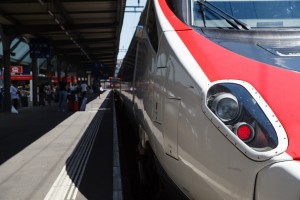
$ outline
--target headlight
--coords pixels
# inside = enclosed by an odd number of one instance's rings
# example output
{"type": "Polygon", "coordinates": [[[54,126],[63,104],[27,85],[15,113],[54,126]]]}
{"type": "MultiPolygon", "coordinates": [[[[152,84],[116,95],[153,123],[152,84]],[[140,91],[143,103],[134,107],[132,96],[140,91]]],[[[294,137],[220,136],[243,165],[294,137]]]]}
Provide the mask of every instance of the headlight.
{"type": "Polygon", "coordinates": [[[239,104],[236,98],[236,97],[229,93],[221,93],[219,94],[211,97],[211,108],[216,115],[224,122],[226,123],[232,121],[238,117],[239,113],[239,104]]]}
{"type": "Polygon", "coordinates": [[[232,83],[220,83],[211,87],[208,91],[207,102],[207,106],[222,123],[230,129],[232,133],[236,135],[239,139],[253,149],[262,152],[271,150],[276,148],[278,144],[278,138],[275,130],[272,124],[251,94],[242,86],[238,84],[232,83]]]}

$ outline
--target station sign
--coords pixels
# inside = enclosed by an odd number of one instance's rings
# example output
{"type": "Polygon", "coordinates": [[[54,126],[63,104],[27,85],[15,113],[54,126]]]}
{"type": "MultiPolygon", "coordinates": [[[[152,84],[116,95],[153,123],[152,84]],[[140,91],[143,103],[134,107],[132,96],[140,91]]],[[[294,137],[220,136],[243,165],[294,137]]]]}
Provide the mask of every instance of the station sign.
{"type": "Polygon", "coordinates": [[[23,66],[10,66],[10,73],[13,74],[22,74],[23,72],[23,66]]]}
{"type": "Polygon", "coordinates": [[[27,81],[32,80],[32,75],[27,70],[23,70],[23,66],[10,66],[11,80],[14,81],[27,81]]]}
{"type": "Polygon", "coordinates": [[[30,57],[33,58],[50,58],[51,54],[50,38],[30,38],[29,42],[30,52],[30,57]]]}

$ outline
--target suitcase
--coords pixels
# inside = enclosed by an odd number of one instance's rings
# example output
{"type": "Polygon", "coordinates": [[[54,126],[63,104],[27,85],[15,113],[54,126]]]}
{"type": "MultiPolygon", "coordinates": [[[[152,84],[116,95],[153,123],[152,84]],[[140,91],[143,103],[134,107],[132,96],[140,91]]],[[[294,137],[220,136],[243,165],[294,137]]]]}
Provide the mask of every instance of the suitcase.
{"type": "Polygon", "coordinates": [[[68,108],[71,112],[72,111],[74,110],[73,101],[69,100],[68,103],[68,108]]]}
{"type": "Polygon", "coordinates": [[[74,111],[78,111],[79,109],[79,105],[78,101],[74,101],[73,109],[74,111]]]}

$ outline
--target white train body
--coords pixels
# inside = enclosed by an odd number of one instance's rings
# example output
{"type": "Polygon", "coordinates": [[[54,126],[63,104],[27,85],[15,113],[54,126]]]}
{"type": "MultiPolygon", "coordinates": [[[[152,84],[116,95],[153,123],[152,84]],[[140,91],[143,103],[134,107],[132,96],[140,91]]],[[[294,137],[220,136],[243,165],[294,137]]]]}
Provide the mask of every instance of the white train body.
{"type": "Polygon", "coordinates": [[[190,199],[205,200],[299,200],[300,196],[300,93],[298,89],[300,82],[300,72],[290,68],[288,63],[300,63],[297,55],[286,57],[279,55],[268,56],[267,46],[274,45],[292,48],[300,44],[300,28],[278,30],[258,28],[236,30],[229,28],[215,31],[211,28],[203,27],[198,29],[191,26],[196,20],[191,17],[195,6],[208,3],[204,1],[199,3],[193,0],[172,1],[156,0],[149,2],[142,18],[140,26],[129,50],[119,74],[123,81],[119,90],[127,110],[133,116],[132,120],[138,124],[142,146],[148,141],[162,168],[184,195],[190,199]],[[224,99],[232,101],[228,112],[218,108],[224,99]],[[270,61],[263,62],[268,59],[277,62],[283,61],[286,67],[277,66],[270,61]],[[174,10],[179,9],[188,10],[179,18],[174,10]],[[241,54],[238,50],[243,47],[248,50],[241,54]],[[252,57],[248,54],[259,55],[252,57]]]}

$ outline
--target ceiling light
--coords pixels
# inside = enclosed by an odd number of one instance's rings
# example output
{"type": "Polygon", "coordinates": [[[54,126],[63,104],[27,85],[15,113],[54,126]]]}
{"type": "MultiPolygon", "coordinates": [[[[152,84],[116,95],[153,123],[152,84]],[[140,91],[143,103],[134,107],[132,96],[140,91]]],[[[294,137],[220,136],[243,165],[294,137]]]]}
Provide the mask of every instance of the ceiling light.
{"type": "Polygon", "coordinates": [[[59,20],[55,18],[54,21],[58,24],[60,24],[59,20]]]}
{"type": "Polygon", "coordinates": [[[44,1],[42,0],[38,0],[38,1],[41,5],[45,5],[44,1]]]}
{"type": "Polygon", "coordinates": [[[54,13],[53,15],[52,11],[48,10],[48,13],[53,17],[54,17],[54,13]]]}

